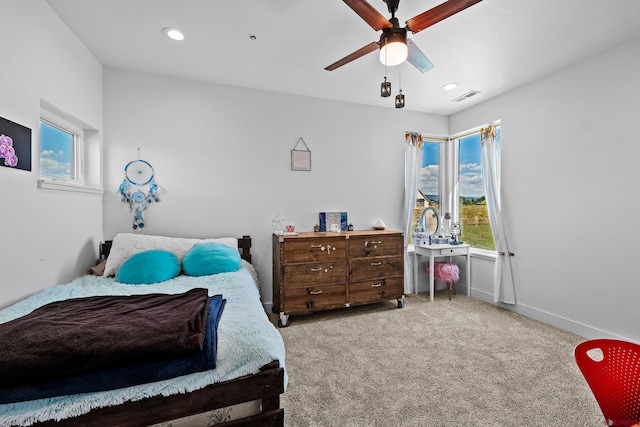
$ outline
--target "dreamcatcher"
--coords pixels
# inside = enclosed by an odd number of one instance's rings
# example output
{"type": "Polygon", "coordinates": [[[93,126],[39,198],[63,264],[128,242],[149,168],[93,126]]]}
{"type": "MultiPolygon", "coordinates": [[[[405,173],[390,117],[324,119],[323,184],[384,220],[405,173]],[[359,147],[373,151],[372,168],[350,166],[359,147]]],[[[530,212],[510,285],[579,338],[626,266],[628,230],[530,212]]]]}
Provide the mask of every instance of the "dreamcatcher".
{"type": "Polygon", "coordinates": [[[144,228],[144,213],[153,202],[159,202],[158,194],[158,186],[155,180],[155,175],[153,167],[146,161],[139,158],[130,162],[125,166],[124,171],[125,177],[120,185],[118,192],[122,197],[121,201],[128,204],[131,212],[133,212],[133,229],[144,228]]]}

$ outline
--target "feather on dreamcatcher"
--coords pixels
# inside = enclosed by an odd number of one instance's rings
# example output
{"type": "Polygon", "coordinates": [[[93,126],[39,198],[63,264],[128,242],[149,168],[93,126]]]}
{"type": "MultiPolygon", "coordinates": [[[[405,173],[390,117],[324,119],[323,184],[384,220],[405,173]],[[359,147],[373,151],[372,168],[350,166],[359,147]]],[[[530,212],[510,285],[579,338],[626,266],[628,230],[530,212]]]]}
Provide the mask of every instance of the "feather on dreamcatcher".
{"type": "Polygon", "coordinates": [[[121,195],[121,201],[129,205],[130,210],[133,214],[133,222],[132,229],[144,228],[144,214],[151,204],[155,202],[159,202],[158,192],[159,188],[155,179],[155,173],[153,168],[149,162],[139,159],[131,161],[124,167],[124,178],[118,190],[121,195]]]}

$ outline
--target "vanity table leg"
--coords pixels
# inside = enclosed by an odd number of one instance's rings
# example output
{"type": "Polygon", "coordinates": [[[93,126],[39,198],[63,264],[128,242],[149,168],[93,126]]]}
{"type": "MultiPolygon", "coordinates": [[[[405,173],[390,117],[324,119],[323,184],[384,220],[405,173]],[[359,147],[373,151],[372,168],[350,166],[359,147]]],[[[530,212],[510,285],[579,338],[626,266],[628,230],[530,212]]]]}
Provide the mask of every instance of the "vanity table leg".
{"type": "Polygon", "coordinates": [[[419,256],[415,250],[414,248],[413,259],[413,289],[415,294],[418,294],[419,290],[418,281],[418,270],[419,272],[418,266],[419,256]]]}
{"type": "Polygon", "coordinates": [[[429,251],[429,289],[430,301],[433,302],[434,300],[434,258],[433,251],[429,251]]]}
{"type": "Polygon", "coordinates": [[[467,292],[467,296],[471,296],[471,271],[470,256],[470,252],[469,248],[467,248],[466,259],[466,274],[467,292]]]}

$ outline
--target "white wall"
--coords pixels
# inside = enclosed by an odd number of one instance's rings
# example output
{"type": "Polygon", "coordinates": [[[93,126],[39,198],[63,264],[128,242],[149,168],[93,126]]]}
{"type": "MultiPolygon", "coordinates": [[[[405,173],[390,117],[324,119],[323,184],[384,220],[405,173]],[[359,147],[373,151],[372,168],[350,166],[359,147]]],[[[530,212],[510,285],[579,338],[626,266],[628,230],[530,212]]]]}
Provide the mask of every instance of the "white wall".
{"type": "MultiPolygon", "coordinates": [[[[497,119],[502,119],[502,200],[510,246],[515,255],[512,259],[518,305],[515,310],[589,337],[614,335],[622,338],[640,341],[638,310],[640,294],[636,267],[640,229],[637,224],[638,202],[637,160],[640,155],[638,136],[640,88],[636,71],[640,68],[640,39],[636,39],[533,83],[452,116],[450,125],[452,134],[497,119]]],[[[474,295],[492,300],[490,281],[477,280],[474,295]]]]}
{"type": "Polygon", "coordinates": [[[153,164],[161,190],[160,202],[149,207],[144,233],[193,237],[251,234],[253,241],[253,259],[261,280],[263,302],[269,305],[271,300],[271,223],[278,212],[302,231],[312,231],[320,211],[345,211],[356,229],[370,229],[379,217],[392,229],[401,230],[404,183],[404,131],[447,133],[449,120],[443,116],[428,115],[391,108],[377,108],[155,76],[117,70],[105,69],[105,238],[112,238],[117,232],[133,232],[128,208],[115,193],[123,177],[123,167],[129,161],[137,158],[137,148],[141,148],[141,157],[153,164]],[[290,154],[299,137],[303,137],[312,153],[312,171],[291,171],[290,154]]]}
{"type": "Polygon", "coordinates": [[[98,243],[102,240],[102,196],[37,189],[40,101],[45,100],[96,129],[102,130],[102,67],[43,0],[26,1],[0,0],[0,33],[2,60],[0,68],[0,116],[32,129],[32,172],[0,166],[0,187],[2,191],[2,231],[0,239],[0,270],[2,274],[0,285],[0,308],[36,291],[55,284],[66,282],[83,273],[96,260],[98,243]]]}
{"type": "MultiPolygon", "coordinates": [[[[279,211],[301,230],[312,230],[318,211],[346,210],[356,228],[368,228],[379,217],[391,228],[401,229],[403,182],[403,133],[407,130],[438,134],[455,133],[501,118],[503,142],[503,203],[511,245],[518,303],[514,310],[586,336],[615,336],[640,342],[636,316],[640,292],[633,271],[638,230],[635,224],[635,160],[640,150],[635,140],[640,90],[635,83],[640,61],[640,40],[634,40],[529,85],[460,112],[450,118],[348,104],[109,70],[104,73],[105,205],[99,196],[36,189],[38,163],[34,154],[32,173],[0,167],[0,183],[4,191],[3,232],[0,242],[0,307],[45,287],[73,279],[93,262],[99,240],[130,229],[131,216],[116,194],[127,161],[137,158],[137,150],[155,166],[163,200],[150,208],[144,233],[195,237],[251,234],[254,239],[254,260],[261,278],[263,302],[271,302],[271,220],[279,211]],[[312,172],[291,172],[289,153],[301,135],[312,150],[312,172]],[[620,222],[628,224],[624,232],[618,231],[620,222]]],[[[0,116],[32,128],[32,152],[37,153],[39,106],[42,98],[96,129],[103,130],[102,68],[43,1],[23,2],[0,0],[3,22],[1,29],[3,64],[0,70],[0,116]]],[[[492,301],[489,260],[473,259],[474,296],[492,301]]]]}

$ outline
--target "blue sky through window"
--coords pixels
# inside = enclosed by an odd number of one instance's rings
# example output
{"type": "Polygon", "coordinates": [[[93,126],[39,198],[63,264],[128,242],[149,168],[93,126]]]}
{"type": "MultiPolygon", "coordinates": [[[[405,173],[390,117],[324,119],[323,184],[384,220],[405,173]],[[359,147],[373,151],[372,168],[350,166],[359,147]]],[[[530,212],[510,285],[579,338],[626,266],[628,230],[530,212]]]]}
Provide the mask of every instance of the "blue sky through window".
{"type": "Polygon", "coordinates": [[[71,156],[73,144],[73,135],[49,124],[41,121],[40,126],[40,173],[44,175],[65,179],[73,179],[71,172],[71,156]]]}
{"type": "Polygon", "coordinates": [[[423,154],[419,185],[418,186],[419,190],[426,196],[431,196],[432,199],[438,200],[439,166],[439,151],[440,143],[435,143],[425,142],[423,145],[423,154]]]}
{"type": "MultiPolygon", "coordinates": [[[[485,195],[483,184],[483,179],[481,159],[481,138],[480,133],[475,133],[466,137],[460,139],[460,143],[459,150],[460,154],[459,163],[459,196],[467,198],[478,198],[485,195]]],[[[500,138],[500,129],[498,126],[497,131],[497,139],[499,144],[500,138]]]]}
{"type": "MultiPolygon", "coordinates": [[[[460,153],[459,164],[459,188],[460,196],[468,198],[478,198],[484,196],[483,178],[481,164],[481,154],[480,133],[475,133],[460,139],[459,151],[460,153]]],[[[419,189],[425,196],[433,196],[437,200],[438,191],[439,167],[439,153],[440,143],[435,143],[425,142],[423,146],[423,154],[420,177],[419,189]]],[[[498,126],[497,133],[498,142],[500,140],[500,129],[498,126]]]]}
{"type": "Polygon", "coordinates": [[[460,196],[468,198],[477,198],[484,195],[482,168],[481,165],[481,153],[480,134],[478,133],[460,139],[459,179],[459,188],[460,196]]]}

